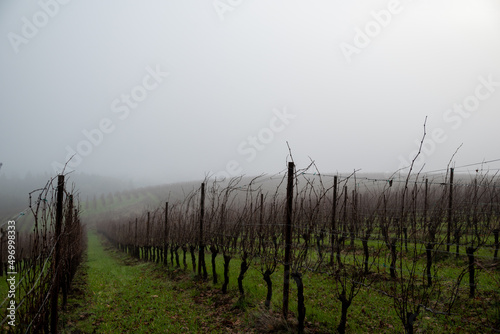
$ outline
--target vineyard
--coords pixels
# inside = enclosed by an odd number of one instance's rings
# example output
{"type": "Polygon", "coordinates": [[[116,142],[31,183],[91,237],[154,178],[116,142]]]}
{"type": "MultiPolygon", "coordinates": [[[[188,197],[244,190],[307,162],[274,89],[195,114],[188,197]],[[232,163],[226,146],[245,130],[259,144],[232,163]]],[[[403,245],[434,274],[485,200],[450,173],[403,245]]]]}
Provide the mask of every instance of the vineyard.
{"type": "Polygon", "coordinates": [[[65,190],[64,175],[57,178],[49,180],[44,188],[30,192],[30,205],[16,218],[2,225],[0,244],[0,274],[4,279],[0,288],[2,298],[0,315],[2,332],[9,333],[56,333],[57,329],[59,308],[65,306],[70,287],[86,246],[86,232],[80,221],[78,204],[73,192],[65,190]],[[19,222],[23,216],[30,216],[29,222],[34,224],[31,232],[15,231],[15,222],[19,222]],[[61,299],[58,295],[62,292],[61,299]]]}
{"type": "MultiPolygon", "coordinates": [[[[225,302],[229,309],[251,309],[245,330],[235,328],[231,331],[316,333],[347,332],[498,332],[500,327],[500,261],[498,257],[500,221],[500,181],[497,175],[479,165],[475,171],[460,172],[461,168],[449,168],[433,173],[396,173],[387,177],[374,177],[357,174],[321,174],[314,163],[298,171],[292,161],[285,170],[272,176],[238,177],[223,180],[207,179],[188,190],[171,196],[158,207],[150,206],[140,214],[135,213],[141,200],[166,197],[158,188],[144,189],[134,195],[120,195],[121,200],[108,196],[100,204],[85,202],[83,211],[92,229],[92,243],[97,242],[94,229],[128,259],[157,266],[154,273],[174,282],[179,275],[208,288],[193,293],[198,302],[208,289],[216,290],[219,296],[208,302],[214,305],[213,315],[225,302]]],[[[63,175],[49,181],[45,187],[30,193],[30,205],[14,221],[21,221],[21,215],[30,215],[31,233],[26,226],[11,238],[7,222],[2,226],[0,274],[5,278],[5,284],[0,285],[2,296],[2,331],[16,333],[54,333],[67,327],[58,315],[67,305],[72,283],[86,248],[86,229],[81,221],[81,206],[74,191],[67,191],[63,175]],[[15,291],[15,309],[9,310],[11,292],[15,291]],[[14,244],[15,239],[15,261],[10,255],[14,244]],[[15,283],[9,281],[15,273],[15,283]]],[[[213,317],[222,324],[207,326],[216,332],[229,331],[230,327],[218,327],[233,322],[213,317]]],[[[183,323],[176,315],[172,321],[183,323]]],[[[161,308],[153,310],[161,315],[161,308]]]]}
{"type": "MultiPolygon", "coordinates": [[[[409,333],[424,330],[423,324],[441,326],[430,331],[445,332],[463,329],[485,332],[498,332],[500,325],[499,227],[500,181],[497,175],[481,168],[473,173],[458,175],[453,167],[436,174],[396,174],[384,179],[360,177],[355,172],[350,175],[322,175],[313,164],[299,171],[291,162],[288,169],[271,177],[261,176],[250,180],[238,177],[227,180],[207,180],[176,203],[167,202],[153,210],[147,210],[143,214],[118,216],[98,222],[97,229],[118,249],[140,260],[153,262],[171,269],[192,270],[196,280],[221,284],[221,294],[227,294],[231,279],[237,282],[237,291],[242,301],[256,289],[265,289],[264,308],[279,310],[283,319],[294,320],[294,330],[300,333],[307,331],[308,311],[313,318],[323,311],[337,322],[319,324],[327,332],[345,332],[360,328],[376,331],[377,327],[363,327],[360,323],[367,322],[380,305],[364,300],[361,311],[353,308],[359,295],[370,295],[373,301],[383,299],[398,319],[390,328],[399,328],[409,333]],[[245,285],[245,278],[252,269],[260,274],[262,283],[255,286],[245,285]],[[307,297],[312,289],[324,295],[321,301],[308,302],[307,297]],[[229,277],[231,263],[237,261],[239,274],[229,277]],[[351,320],[350,314],[356,314],[356,320],[351,320]]],[[[379,319],[381,323],[391,319],[379,319]]]]}

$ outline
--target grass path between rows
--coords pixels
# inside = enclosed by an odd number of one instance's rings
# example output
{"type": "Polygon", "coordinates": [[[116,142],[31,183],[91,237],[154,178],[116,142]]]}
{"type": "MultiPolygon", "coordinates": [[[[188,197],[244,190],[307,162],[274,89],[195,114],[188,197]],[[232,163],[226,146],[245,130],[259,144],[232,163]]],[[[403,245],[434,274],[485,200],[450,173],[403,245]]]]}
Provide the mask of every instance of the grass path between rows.
{"type": "Polygon", "coordinates": [[[87,261],[83,263],[77,274],[66,310],[61,312],[59,329],[63,333],[187,333],[227,332],[240,331],[234,327],[237,315],[233,312],[223,312],[219,309],[214,309],[214,299],[231,297],[222,296],[203,288],[203,284],[199,284],[187,274],[170,278],[157,266],[151,263],[144,263],[131,258],[115,250],[101,237],[89,230],[87,261]]]}
{"type": "MultiPolygon", "coordinates": [[[[88,236],[87,260],[82,263],[75,277],[67,308],[60,316],[59,332],[73,334],[90,333],[296,333],[295,312],[297,308],[295,284],[290,285],[290,311],[287,323],[281,318],[282,279],[283,273],[280,267],[272,276],[273,284],[273,295],[270,311],[262,307],[266,291],[261,273],[252,267],[244,277],[245,299],[239,299],[236,279],[239,272],[240,261],[235,258],[230,265],[230,281],[228,294],[221,294],[222,255],[217,257],[218,283],[198,281],[191,270],[191,263],[188,255],[186,269],[174,269],[170,263],[168,271],[163,265],[140,261],[114,248],[103,238],[90,229],[88,236]]],[[[417,321],[416,332],[443,333],[494,332],[492,319],[498,319],[498,291],[488,275],[484,273],[477,278],[481,285],[475,299],[468,298],[467,279],[452,312],[452,316],[437,315],[422,311],[417,321]]],[[[378,293],[376,289],[387,290],[393,285],[386,275],[373,273],[377,276],[370,289],[362,289],[349,310],[348,319],[348,333],[401,333],[403,329],[394,309],[392,299],[378,293]]],[[[340,316],[340,305],[334,293],[334,282],[328,276],[306,272],[303,277],[306,308],[306,334],[334,333],[340,316]]],[[[463,268],[464,263],[455,264],[454,258],[443,262],[439,276],[455,279],[458,268],[463,268]]],[[[211,265],[207,256],[207,270],[211,273],[211,265]]],[[[444,282],[443,289],[447,287],[449,280],[444,282]]]]}

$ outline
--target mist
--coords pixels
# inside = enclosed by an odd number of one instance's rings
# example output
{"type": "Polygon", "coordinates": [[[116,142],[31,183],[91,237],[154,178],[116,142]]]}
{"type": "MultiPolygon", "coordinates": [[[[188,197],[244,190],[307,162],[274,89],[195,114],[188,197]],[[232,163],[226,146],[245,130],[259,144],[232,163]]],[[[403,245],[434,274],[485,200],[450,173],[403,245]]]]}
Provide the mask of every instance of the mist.
{"type": "MultiPolygon", "coordinates": [[[[208,176],[227,176],[273,174],[285,170],[290,150],[297,167],[304,167],[314,160],[320,170],[326,172],[347,172],[356,169],[365,172],[392,172],[410,165],[419,148],[425,129],[426,137],[416,167],[425,171],[445,168],[450,161],[459,166],[500,158],[497,150],[500,96],[500,6],[498,1],[257,1],[80,1],[42,0],[38,2],[3,1],[0,5],[0,148],[1,174],[9,178],[25,177],[28,173],[54,175],[63,171],[119,178],[138,185],[199,180],[208,176]]],[[[498,168],[492,162],[487,168],[498,168]]]]}

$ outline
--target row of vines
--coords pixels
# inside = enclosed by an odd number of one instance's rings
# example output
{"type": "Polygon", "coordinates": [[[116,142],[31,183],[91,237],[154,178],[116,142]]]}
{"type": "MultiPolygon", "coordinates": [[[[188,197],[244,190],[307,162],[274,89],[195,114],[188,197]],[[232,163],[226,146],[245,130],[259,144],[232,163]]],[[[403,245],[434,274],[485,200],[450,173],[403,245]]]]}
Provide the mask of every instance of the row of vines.
{"type": "Polygon", "coordinates": [[[82,255],[86,247],[86,240],[84,228],[80,221],[78,205],[74,195],[74,190],[66,190],[64,176],[60,174],[59,178],[50,179],[43,188],[34,191],[29,194],[29,207],[11,222],[16,222],[18,229],[14,238],[8,238],[7,223],[2,226],[0,242],[0,275],[6,280],[8,292],[0,303],[1,331],[5,333],[57,333],[58,313],[59,308],[66,305],[69,290],[77,268],[82,259],[82,255]],[[34,223],[31,232],[19,232],[21,222],[34,223]]]}
{"type": "Polygon", "coordinates": [[[422,312],[445,316],[451,314],[459,296],[475,297],[481,288],[491,290],[497,299],[497,315],[477,325],[478,329],[496,331],[500,325],[498,237],[500,225],[500,181],[497,175],[483,170],[457,178],[451,168],[441,174],[427,175],[411,174],[401,177],[395,174],[386,179],[373,179],[351,175],[322,175],[313,163],[303,170],[296,170],[292,162],[287,171],[276,183],[263,175],[250,180],[238,177],[227,180],[207,180],[198,188],[187,194],[182,202],[170,203],[137,217],[116,217],[98,224],[97,229],[119,248],[142,260],[153,261],[169,266],[186,268],[186,258],[191,257],[192,268],[200,279],[209,279],[204,252],[212,262],[211,280],[217,284],[219,277],[215,261],[219,255],[223,257],[222,292],[227,294],[230,261],[236,258],[241,262],[240,273],[237,278],[240,296],[245,296],[243,281],[250,266],[259,271],[267,287],[265,306],[270,307],[273,291],[271,277],[281,265],[284,271],[282,312],[285,319],[289,316],[289,283],[296,283],[298,332],[304,332],[306,312],[304,301],[304,272],[313,272],[330,278],[339,307],[340,319],[336,329],[342,334],[346,331],[348,315],[353,301],[362,289],[370,289],[389,298],[402,326],[408,334],[413,332],[422,312]],[[443,259],[464,258],[464,264],[453,278],[442,264],[443,259]],[[494,285],[482,286],[477,279],[478,270],[492,278],[494,285]],[[382,280],[389,283],[382,285],[377,283],[382,280]]]}

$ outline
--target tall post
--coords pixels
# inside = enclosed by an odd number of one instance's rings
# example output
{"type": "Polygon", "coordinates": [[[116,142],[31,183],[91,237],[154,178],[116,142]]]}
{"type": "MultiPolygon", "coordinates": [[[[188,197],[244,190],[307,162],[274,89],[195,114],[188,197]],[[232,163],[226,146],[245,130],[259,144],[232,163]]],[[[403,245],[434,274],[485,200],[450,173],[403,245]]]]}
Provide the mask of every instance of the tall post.
{"type": "Polygon", "coordinates": [[[344,245],[345,240],[345,236],[347,236],[346,232],[347,224],[347,211],[348,189],[347,185],[348,184],[344,185],[344,194],[343,221],[343,225],[342,232],[343,230],[342,239],[342,245],[344,245]]]}
{"type": "Polygon", "coordinates": [[[334,176],[333,197],[331,225],[331,263],[333,266],[334,259],[335,243],[337,238],[336,237],[336,222],[337,200],[337,192],[338,176],[336,175],[334,176]]]}
{"type": "Polygon", "coordinates": [[[61,245],[59,238],[61,234],[61,230],[63,215],[63,207],[64,185],[64,175],[59,175],[58,178],[56,210],[55,233],[54,239],[55,237],[54,261],[52,267],[54,277],[51,295],[51,311],[50,315],[51,317],[50,321],[51,327],[50,325],[51,332],[56,334],[58,331],[57,327],[58,319],[58,304],[60,263],[60,259],[61,245]]]}
{"type": "Polygon", "coordinates": [[[135,222],[135,227],[134,244],[134,255],[138,258],[139,258],[140,252],[138,244],[138,220],[136,217],[135,222]]]}
{"type": "Polygon", "coordinates": [[[150,230],[150,212],[148,212],[147,215],[146,234],[146,239],[144,248],[145,256],[145,260],[148,261],[150,256],[149,252],[150,250],[150,238],[149,234],[150,230]]]}
{"type": "Polygon", "coordinates": [[[286,320],[288,313],[289,295],[290,271],[291,242],[292,212],[293,214],[293,189],[294,167],[294,163],[289,161],[288,168],[287,198],[286,211],[285,240],[285,248],[284,271],[283,300],[283,315],[286,320]]]}
{"type": "Polygon", "coordinates": [[[450,173],[449,194],[448,212],[447,231],[447,252],[451,251],[450,250],[450,244],[451,242],[450,237],[452,226],[452,221],[453,217],[452,213],[453,205],[453,184],[454,172],[454,168],[450,168],[450,173]]]}
{"type": "Polygon", "coordinates": [[[130,255],[130,245],[131,229],[132,223],[133,222],[129,221],[128,232],[126,240],[127,244],[127,251],[130,255]]]}
{"type": "Polygon", "coordinates": [[[165,207],[165,217],[164,236],[164,247],[163,251],[164,259],[164,265],[168,266],[168,214],[169,204],[170,203],[166,202],[165,207]]]}
{"type": "Polygon", "coordinates": [[[203,229],[204,213],[205,191],[205,183],[202,183],[201,186],[200,212],[199,229],[199,249],[198,270],[198,275],[201,280],[202,277],[202,267],[204,259],[204,255],[203,234],[203,229]]]}
{"type": "Polygon", "coordinates": [[[423,224],[422,228],[424,232],[425,233],[427,226],[427,220],[428,202],[428,178],[426,178],[425,181],[424,200],[423,219],[423,224]]]}
{"type": "Polygon", "coordinates": [[[263,220],[264,210],[264,195],[262,192],[260,195],[260,205],[259,224],[259,247],[258,251],[259,255],[262,248],[263,240],[263,236],[262,232],[263,228],[263,224],[264,218],[263,220]]]}
{"type": "Polygon", "coordinates": [[[351,227],[351,236],[350,234],[351,240],[351,246],[354,246],[355,235],[356,233],[357,227],[356,229],[357,221],[357,202],[356,185],[355,185],[353,190],[352,191],[352,211],[351,218],[352,216],[351,227]]]}

